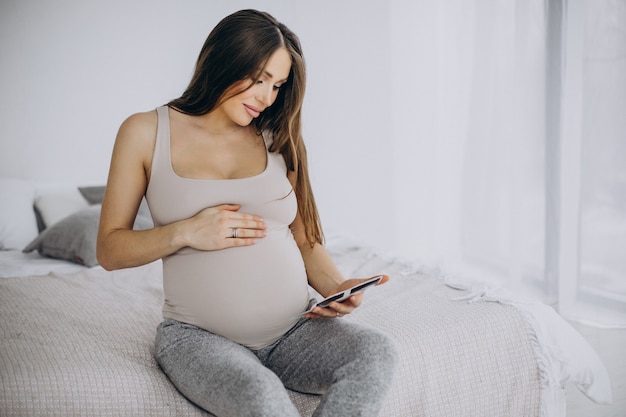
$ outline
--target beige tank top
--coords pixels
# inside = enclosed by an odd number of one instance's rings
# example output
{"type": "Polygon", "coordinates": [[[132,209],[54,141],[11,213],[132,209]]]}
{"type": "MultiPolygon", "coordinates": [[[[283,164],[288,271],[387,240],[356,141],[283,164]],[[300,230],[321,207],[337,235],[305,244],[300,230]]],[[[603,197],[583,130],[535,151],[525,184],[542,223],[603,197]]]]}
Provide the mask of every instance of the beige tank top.
{"type": "MultiPolygon", "coordinates": [[[[189,179],[178,176],[173,170],[170,157],[170,131],[168,107],[158,107],[158,128],[149,184],[146,196],[155,225],[159,226],[190,217],[207,207],[228,203],[240,204],[242,212],[261,216],[267,224],[267,235],[251,246],[230,248],[216,251],[199,251],[186,247],[163,259],[163,276],[165,300],[163,310],[164,316],[197,326],[251,348],[258,349],[273,343],[293,326],[307,306],[309,297],[306,272],[301,255],[289,227],[297,213],[296,197],[288,180],[284,159],[281,154],[267,152],[267,166],[261,174],[248,178],[224,180],[189,179]]],[[[267,149],[269,139],[264,135],[267,149]]]]}

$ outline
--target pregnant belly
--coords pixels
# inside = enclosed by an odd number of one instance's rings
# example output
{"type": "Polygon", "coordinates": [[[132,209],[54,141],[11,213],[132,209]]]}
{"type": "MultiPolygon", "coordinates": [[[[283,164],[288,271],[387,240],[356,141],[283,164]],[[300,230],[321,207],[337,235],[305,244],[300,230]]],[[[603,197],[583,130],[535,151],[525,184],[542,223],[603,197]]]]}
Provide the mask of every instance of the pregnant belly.
{"type": "Polygon", "coordinates": [[[309,296],[306,273],[300,252],[292,238],[270,238],[258,240],[255,245],[208,252],[186,250],[165,259],[163,263],[165,300],[164,315],[192,324],[252,348],[259,348],[270,344],[281,336],[295,324],[307,305],[309,296]]]}

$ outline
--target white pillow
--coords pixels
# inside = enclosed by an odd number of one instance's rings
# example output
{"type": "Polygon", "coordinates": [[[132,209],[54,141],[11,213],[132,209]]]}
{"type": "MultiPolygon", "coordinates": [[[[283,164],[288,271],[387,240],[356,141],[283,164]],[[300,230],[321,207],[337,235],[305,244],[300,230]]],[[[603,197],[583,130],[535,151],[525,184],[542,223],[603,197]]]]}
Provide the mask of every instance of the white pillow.
{"type": "Polygon", "coordinates": [[[76,187],[51,189],[44,191],[40,191],[35,199],[35,205],[43,221],[46,228],[48,228],[65,218],[88,207],[89,204],[76,187]]]}
{"type": "Polygon", "coordinates": [[[36,217],[33,209],[33,205],[35,194],[35,189],[34,184],[29,181],[16,179],[0,178],[0,250],[22,249],[37,236],[38,232],[36,217]]]}

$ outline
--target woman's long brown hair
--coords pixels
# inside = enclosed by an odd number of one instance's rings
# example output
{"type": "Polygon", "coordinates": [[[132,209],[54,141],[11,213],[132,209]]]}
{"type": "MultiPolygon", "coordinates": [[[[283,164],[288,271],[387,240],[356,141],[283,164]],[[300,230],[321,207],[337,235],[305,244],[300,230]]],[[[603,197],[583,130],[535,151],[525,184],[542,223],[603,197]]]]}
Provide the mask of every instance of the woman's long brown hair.
{"type": "MultiPolygon", "coordinates": [[[[304,223],[306,237],[310,244],[323,243],[323,235],[318,212],[309,179],[306,148],[301,134],[301,113],[305,90],[306,76],[304,60],[300,43],[296,35],[284,25],[267,13],[254,10],[241,10],[226,17],[211,31],[201,50],[191,82],[182,96],[167,103],[171,107],[188,115],[202,115],[210,112],[230,97],[225,94],[235,83],[245,80],[257,80],[271,55],[279,48],[285,48],[291,56],[292,64],[287,82],[281,87],[274,103],[252,122],[258,131],[267,131],[274,137],[269,151],[281,153],[289,170],[296,173],[296,194],[298,201],[298,211],[304,223]]],[[[229,96],[242,92],[238,91],[229,96]]]]}

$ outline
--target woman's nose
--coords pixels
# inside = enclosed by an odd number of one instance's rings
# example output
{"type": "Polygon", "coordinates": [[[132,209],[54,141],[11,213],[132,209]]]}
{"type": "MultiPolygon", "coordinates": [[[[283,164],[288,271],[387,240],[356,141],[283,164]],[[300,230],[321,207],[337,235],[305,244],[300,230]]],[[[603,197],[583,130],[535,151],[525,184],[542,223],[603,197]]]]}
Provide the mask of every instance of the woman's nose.
{"type": "Polygon", "coordinates": [[[266,106],[270,106],[272,103],[273,96],[272,95],[273,91],[273,87],[274,86],[270,85],[269,86],[264,88],[260,91],[258,92],[257,96],[257,100],[258,100],[266,106]]]}

